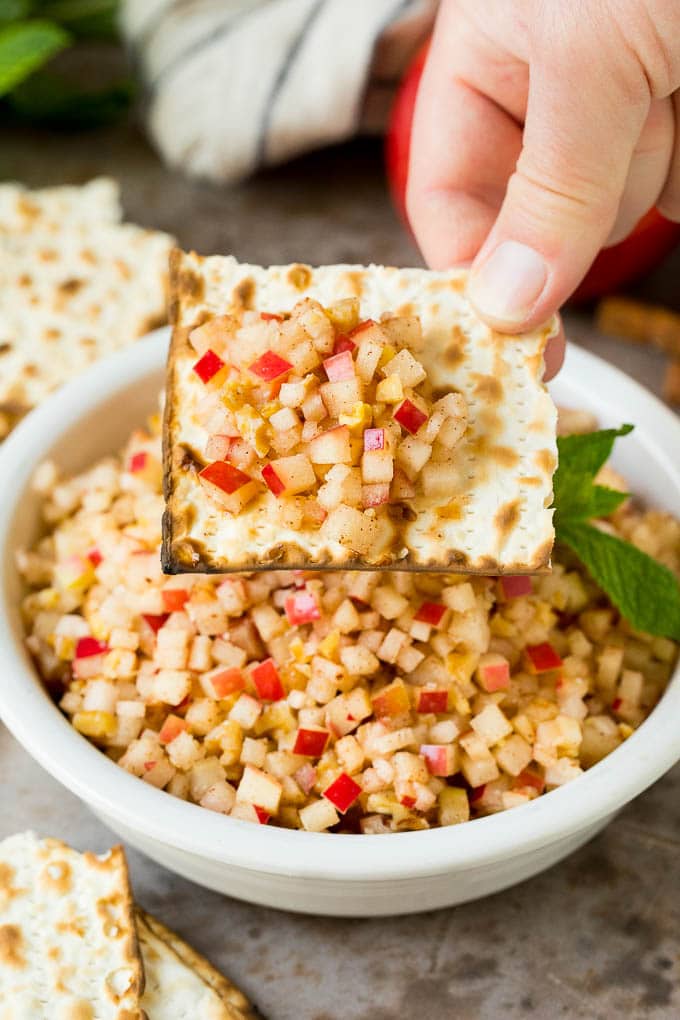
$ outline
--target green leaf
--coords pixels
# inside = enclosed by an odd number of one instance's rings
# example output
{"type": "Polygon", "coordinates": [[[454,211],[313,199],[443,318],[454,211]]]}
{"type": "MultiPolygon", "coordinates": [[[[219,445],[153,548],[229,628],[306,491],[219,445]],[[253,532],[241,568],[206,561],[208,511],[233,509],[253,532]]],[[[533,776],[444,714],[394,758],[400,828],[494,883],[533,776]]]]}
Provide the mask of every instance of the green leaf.
{"type": "Polygon", "coordinates": [[[593,484],[593,479],[610,456],[616,438],[631,433],[633,425],[624,425],[619,429],[610,429],[579,435],[558,437],[558,466],[553,479],[553,484],[556,528],[564,519],[582,519],[609,514],[626,498],[625,493],[619,497],[604,494],[613,492],[593,484]]]}
{"type": "Polygon", "coordinates": [[[40,12],[42,16],[63,24],[78,37],[112,38],[117,36],[117,16],[119,5],[118,0],[42,0],[40,12]]]}
{"type": "Polygon", "coordinates": [[[0,30],[0,96],[6,94],[69,44],[71,37],[63,28],[49,21],[34,20],[10,24],[0,30]]]}
{"type": "Polygon", "coordinates": [[[54,127],[69,128],[90,128],[113,122],[126,112],[134,95],[135,88],[133,80],[124,80],[98,90],[85,90],[61,77],[40,70],[15,90],[9,98],[9,104],[16,115],[22,118],[54,127]]]}
{"type": "Polygon", "coordinates": [[[670,570],[635,547],[584,522],[563,522],[559,530],[558,540],[570,547],[595,580],[634,629],[654,635],[680,640],[680,586],[675,576],[670,570]]]}
{"type": "Polygon", "coordinates": [[[18,21],[24,19],[30,15],[32,6],[31,0],[0,0],[0,24],[18,21]]]}

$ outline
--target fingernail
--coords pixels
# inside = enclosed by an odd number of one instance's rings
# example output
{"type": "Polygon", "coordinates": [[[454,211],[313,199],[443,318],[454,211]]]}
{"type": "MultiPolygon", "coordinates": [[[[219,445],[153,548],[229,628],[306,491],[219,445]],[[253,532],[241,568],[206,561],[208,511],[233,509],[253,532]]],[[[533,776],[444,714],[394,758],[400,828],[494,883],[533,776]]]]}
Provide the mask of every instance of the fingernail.
{"type": "Polygon", "coordinates": [[[468,290],[469,298],[480,316],[500,325],[518,325],[527,318],[544,287],[547,277],[547,267],[541,255],[529,246],[510,240],[501,243],[478,269],[471,273],[468,290]]]}

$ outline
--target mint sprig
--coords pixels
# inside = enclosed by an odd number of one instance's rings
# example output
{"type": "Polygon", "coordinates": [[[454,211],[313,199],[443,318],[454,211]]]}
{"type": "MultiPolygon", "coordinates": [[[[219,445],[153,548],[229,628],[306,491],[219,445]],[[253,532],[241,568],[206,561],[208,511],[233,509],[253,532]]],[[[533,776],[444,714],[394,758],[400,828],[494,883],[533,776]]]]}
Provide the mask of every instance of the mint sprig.
{"type": "Polygon", "coordinates": [[[633,425],[625,425],[620,428],[558,438],[559,463],[553,480],[556,540],[570,548],[623,616],[635,630],[680,640],[680,586],[674,574],[667,568],[631,544],[600,529],[588,522],[611,514],[629,495],[597,484],[594,478],[610,456],[616,439],[633,431],[633,425]]]}

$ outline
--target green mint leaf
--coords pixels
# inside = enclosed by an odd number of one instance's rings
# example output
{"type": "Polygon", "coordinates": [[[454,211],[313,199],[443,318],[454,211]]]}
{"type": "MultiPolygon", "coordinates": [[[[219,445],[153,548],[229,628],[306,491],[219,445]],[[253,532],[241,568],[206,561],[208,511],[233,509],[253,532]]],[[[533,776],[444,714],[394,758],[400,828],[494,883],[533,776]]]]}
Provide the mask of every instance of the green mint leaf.
{"type": "Polygon", "coordinates": [[[594,486],[593,479],[610,456],[616,438],[631,433],[633,425],[624,425],[620,428],[558,438],[558,466],[553,479],[555,518],[556,529],[563,520],[605,516],[613,511],[626,497],[605,496],[604,487],[594,486]]]}
{"type": "Polygon", "coordinates": [[[32,4],[31,0],[0,0],[0,24],[4,24],[21,20],[29,16],[31,12],[32,4]]]}
{"type": "Polygon", "coordinates": [[[636,630],[659,636],[680,640],[680,584],[670,570],[631,544],[601,531],[593,526],[584,522],[563,521],[559,529],[558,540],[569,546],[620,612],[636,630]]]}
{"type": "Polygon", "coordinates": [[[34,20],[13,23],[0,29],[0,96],[5,95],[70,43],[71,37],[63,28],[49,21],[34,20]]]}
{"type": "Polygon", "coordinates": [[[41,15],[64,25],[78,38],[113,38],[117,36],[117,16],[119,4],[118,0],[41,0],[41,15]]]}

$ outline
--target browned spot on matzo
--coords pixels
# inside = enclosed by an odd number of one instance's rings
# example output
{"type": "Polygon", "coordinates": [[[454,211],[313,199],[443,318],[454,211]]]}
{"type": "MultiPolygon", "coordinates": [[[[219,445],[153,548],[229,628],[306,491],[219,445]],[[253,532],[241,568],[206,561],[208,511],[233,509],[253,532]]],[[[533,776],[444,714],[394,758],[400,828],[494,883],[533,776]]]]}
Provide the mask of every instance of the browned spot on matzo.
{"type": "Polygon", "coordinates": [[[517,526],[520,516],[520,508],[521,504],[519,500],[515,499],[504,504],[499,508],[494,518],[494,523],[502,539],[517,526]]]}
{"type": "Polygon", "coordinates": [[[69,864],[65,860],[51,862],[43,871],[41,875],[41,880],[50,888],[58,893],[65,894],[71,889],[71,869],[69,864]]]}
{"type": "Polygon", "coordinates": [[[495,377],[491,375],[481,375],[474,372],[472,377],[476,380],[473,393],[485,399],[492,404],[499,403],[503,397],[503,387],[500,381],[495,377]]]}
{"type": "Polygon", "coordinates": [[[296,264],[291,266],[288,272],[287,279],[295,289],[301,291],[306,289],[309,285],[311,277],[311,270],[309,266],[301,264],[296,264]]]}
{"type": "Polygon", "coordinates": [[[26,964],[24,953],[24,940],[20,929],[17,925],[7,924],[0,926],[0,964],[17,969],[23,968],[26,964]]]}
{"type": "Polygon", "coordinates": [[[542,449],[535,452],[535,462],[541,471],[551,476],[557,464],[557,456],[550,450],[542,449]]]}
{"type": "Polygon", "coordinates": [[[245,309],[252,309],[256,290],[256,286],[255,281],[251,278],[247,278],[243,280],[234,288],[233,295],[234,304],[245,309]]]}

